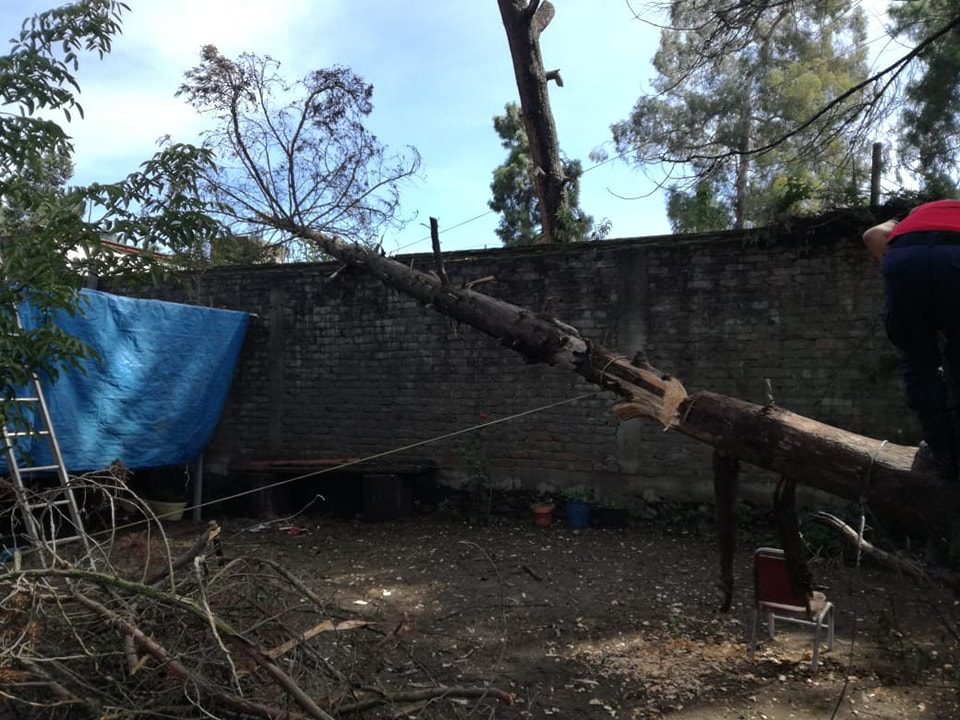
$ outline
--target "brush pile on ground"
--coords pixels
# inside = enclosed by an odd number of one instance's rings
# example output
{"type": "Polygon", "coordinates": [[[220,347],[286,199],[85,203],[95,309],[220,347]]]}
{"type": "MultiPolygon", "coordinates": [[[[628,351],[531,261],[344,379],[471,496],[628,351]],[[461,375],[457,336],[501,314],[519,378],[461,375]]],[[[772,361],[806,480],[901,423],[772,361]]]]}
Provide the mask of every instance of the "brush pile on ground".
{"type": "Polygon", "coordinates": [[[185,548],[173,548],[156,517],[120,480],[100,477],[84,478],[83,502],[88,511],[95,506],[109,519],[107,532],[89,534],[89,553],[78,543],[24,553],[0,568],[0,717],[34,718],[217,717],[303,718],[418,717],[457,717],[513,699],[506,693],[491,687],[452,687],[438,683],[430,668],[414,661],[404,645],[405,623],[389,628],[346,612],[280,564],[267,558],[233,556],[216,523],[211,523],[185,548]]]}

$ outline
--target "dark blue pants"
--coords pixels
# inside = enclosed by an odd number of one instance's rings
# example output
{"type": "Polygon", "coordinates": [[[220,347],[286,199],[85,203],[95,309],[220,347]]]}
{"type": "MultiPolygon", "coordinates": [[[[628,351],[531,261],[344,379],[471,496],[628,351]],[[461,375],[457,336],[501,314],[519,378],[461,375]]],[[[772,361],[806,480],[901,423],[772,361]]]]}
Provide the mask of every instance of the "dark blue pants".
{"type": "Polygon", "coordinates": [[[894,240],[884,258],[883,269],[886,297],[886,328],[889,339],[900,351],[907,403],[919,419],[925,440],[938,458],[954,464],[959,454],[953,412],[960,388],[960,234],[935,232],[908,233],[894,240]]]}

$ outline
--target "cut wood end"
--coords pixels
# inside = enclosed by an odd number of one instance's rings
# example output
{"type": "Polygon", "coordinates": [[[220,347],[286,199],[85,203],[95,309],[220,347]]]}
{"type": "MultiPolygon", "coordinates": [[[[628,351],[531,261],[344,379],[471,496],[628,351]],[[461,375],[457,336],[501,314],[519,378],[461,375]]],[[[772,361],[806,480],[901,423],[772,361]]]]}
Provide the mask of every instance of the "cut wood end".
{"type": "Polygon", "coordinates": [[[651,395],[638,395],[632,400],[618,403],[613,406],[613,412],[621,421],[639,417],[644,417],[657,420],[665,429],[679,425],[680,419],[679,408],[688,395],[681,382],[671,378],[662,384],[664,396],[658,397],[651,395]]]}

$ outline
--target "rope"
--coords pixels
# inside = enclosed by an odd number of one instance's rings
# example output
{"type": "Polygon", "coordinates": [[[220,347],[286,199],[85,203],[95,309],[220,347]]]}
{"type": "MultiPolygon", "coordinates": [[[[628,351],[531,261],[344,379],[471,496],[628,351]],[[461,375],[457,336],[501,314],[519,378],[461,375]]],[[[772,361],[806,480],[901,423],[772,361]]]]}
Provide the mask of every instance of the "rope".
{"type": "Polygon", "coordinates": [[[609,360],[603,367],[601,370],[599,380],[599,386],[604,387],[605,374],[611,365],[617,361],[622,359],[626,359],[626,356],[622,355],[616,355],[609,360]]]}
{"type": "MultiPolygon", "coordinates": [[[[184,511],[210,506],[274,488],[301,480],[340,470],[409,450],[449,439],[495,425],[596,396],[602,393],[602,389],[544,405],[500,418],[480,423],[392,449],[380,452],[361,458],[348,461],[338,465],[303,474],[205,502],[185,507],[184,511]]],[[[95,537],[148,524],[151,519],[142,519],[91,534],[88,537],[95,537]]]]}
{"type": "Polygon", "coordinates": [[[866,471],[863,490],[860,497],[860,514],[857,549],[855,582],[852,591],[853,598],[851,642],[849,655],[844,682],[829,720],[835,720],[849,686],[854,656],[857,631],[857,611],[859,588],[860,584],[862,547],[866,515],[869,511],[867,500],[873,468],[879,455],[889,440],[884,439],[872,456],[866,471]]]}
{"type": "Polygon", "coordinates": [[[866,514],[868,510],[867,505],[867,495],[868,495],[872,470],[879,455],[889,440],[884,439],[872,456],[865,475],[864,487],[859,500],[860,513],[856,563],[856,567],[859,569],[861,561],[863,537],[865,529],[866,514]]]}

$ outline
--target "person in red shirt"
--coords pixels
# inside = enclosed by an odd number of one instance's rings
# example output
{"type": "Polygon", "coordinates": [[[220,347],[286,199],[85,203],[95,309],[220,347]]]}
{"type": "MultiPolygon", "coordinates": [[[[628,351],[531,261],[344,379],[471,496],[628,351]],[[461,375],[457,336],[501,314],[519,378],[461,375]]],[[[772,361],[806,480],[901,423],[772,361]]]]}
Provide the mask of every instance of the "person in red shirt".
{"type": "Polygon", "coordinates": [[[923,439],[914,462],[914,470],[935,474],[945,480],[957,480],[960,443],[954,409],[960,390],[960,200],[941,200],[917,206],[903,221],[890,220],[864,232],[863,241],[872,254],[882,261],[886,301],[885,326],[889,339],[899,349],[907,403],[920,422],[923,439]]]}

